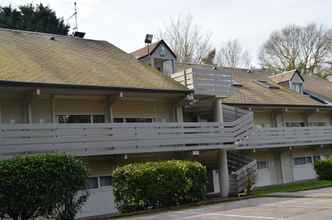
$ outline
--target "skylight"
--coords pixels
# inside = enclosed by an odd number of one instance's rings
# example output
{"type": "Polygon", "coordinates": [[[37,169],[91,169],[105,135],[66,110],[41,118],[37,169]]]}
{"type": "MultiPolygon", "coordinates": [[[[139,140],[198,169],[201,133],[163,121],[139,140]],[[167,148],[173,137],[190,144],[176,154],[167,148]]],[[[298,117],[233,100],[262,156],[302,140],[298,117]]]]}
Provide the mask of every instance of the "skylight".
{"type": "Polygon", "coordinates": [[[232,80],[232,86],[238,87],[242,87],[242,84],[235,80],[232,80]]]}
{"type": "Polygon", "coordinates": [[[255,80],[256,84],[257,84],[265,88],[272,89],[280,89],[280,87],[273,84],[267,81],[263,80],[255,80]]]}

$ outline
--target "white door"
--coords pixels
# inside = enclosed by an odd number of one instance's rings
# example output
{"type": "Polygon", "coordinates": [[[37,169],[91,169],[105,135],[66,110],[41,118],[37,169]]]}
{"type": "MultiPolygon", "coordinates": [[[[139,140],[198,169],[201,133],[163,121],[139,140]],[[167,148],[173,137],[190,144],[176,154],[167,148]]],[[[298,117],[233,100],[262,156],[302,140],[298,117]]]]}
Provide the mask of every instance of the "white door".
{"type": "Polygon", "coordinates": [[[79,218],[84,217],[102,215],[108,214],[116,212],[116,209],[114,203],[114,198],[113,194],[112,187],[102,187],[104,188],[93,189],[89,190],[90,195],[87,202],[86,203],[82,208],[80,212],[77,217],[79,218]]]}
{"type": "Polygon", "coordinates": [[[301,157],[294,157],[294,161],[293,170],[294,181],[298,181],[305,180],[313,179],[317,178],[316,171],[315,173],[313,162],[313,157],[311,156],[305,156],[301,157]]]}
{"type": "Polygon", "coordinates": [[[269,160],[259,160],[261,161],[257,161],[257,171],[256,184],[254,184],[258,187],[261,186],[265,186],[272,185],[271,167],[271,164],[269,160]]]}

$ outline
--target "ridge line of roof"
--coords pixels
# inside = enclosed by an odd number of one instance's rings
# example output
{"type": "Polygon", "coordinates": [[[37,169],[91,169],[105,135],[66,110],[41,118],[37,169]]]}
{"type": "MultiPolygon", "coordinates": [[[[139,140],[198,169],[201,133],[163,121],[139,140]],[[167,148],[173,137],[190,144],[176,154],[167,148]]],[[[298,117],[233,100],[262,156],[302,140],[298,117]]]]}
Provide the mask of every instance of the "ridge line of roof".
{"type": "Polygon", "coordinates": [[[29,34],[33,35],[48,36],[53,36],[68,39],[72,39],[86,41],[106,42],[110,43],[109,42],[105,40],[92,39],[88,38],[82,38],[74,37],[70,35],[65,35],[50,33],[43,32],[31,31],[17,29],[1,28],[0,26],[0,31],[14,32],[19,33],[29,34]]]}

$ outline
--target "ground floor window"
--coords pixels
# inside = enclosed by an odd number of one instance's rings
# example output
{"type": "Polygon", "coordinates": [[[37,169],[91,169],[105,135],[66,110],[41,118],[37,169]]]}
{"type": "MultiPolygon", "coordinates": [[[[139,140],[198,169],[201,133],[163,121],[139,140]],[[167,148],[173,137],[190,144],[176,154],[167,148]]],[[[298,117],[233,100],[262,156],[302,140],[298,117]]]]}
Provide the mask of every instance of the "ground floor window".
{"type": "Polygon", "coordinates": [[[95,114],[85,115],[81,114],[83,115],[56,115],[58,123],[104,123],[105,121],[105,116],[102,114],[95,114]]]}
{"type": "Polygon", "coordinates": [[[99,176],[95,177],[89,177],[87,182],[87,188],[90,189],[94,189],[101,188],[109,186],[112,186],[112,176],[99,176]]]}
{"type": "Polygon", "coordinates": [[[294,165],[296,166],[308,164],[312,164],[314,162],[318,160],[321,160],[321,157],[318,155],[313,155],[315,156],[311,156],[295,157],[294,160],[294,165]]]}
{"type": "Polygon", "coordinates": [[[268,160],[260,160],[258,161],[257,162],[257,169],[266,169],[270,168],[270,164],[268,160]]]}

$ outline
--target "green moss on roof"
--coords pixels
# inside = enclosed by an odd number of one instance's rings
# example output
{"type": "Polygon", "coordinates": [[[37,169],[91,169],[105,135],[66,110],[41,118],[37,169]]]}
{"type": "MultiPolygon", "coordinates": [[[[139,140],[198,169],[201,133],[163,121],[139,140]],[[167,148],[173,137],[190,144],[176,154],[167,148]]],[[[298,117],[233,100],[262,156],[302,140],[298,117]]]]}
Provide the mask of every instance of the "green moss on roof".
{"type": "Polygon", "coordinates": [[[93,86],[114,87],[165,90],[186,90],[185,87],[154,70],[139,63],[133,56],[126,53],[108,42],[75,38],[71,37],[29,32],[0,29],[0,80],[7,81],[71,85],[93,86]],[[55,40],[50,40],[52,35],[55,40]]]}

